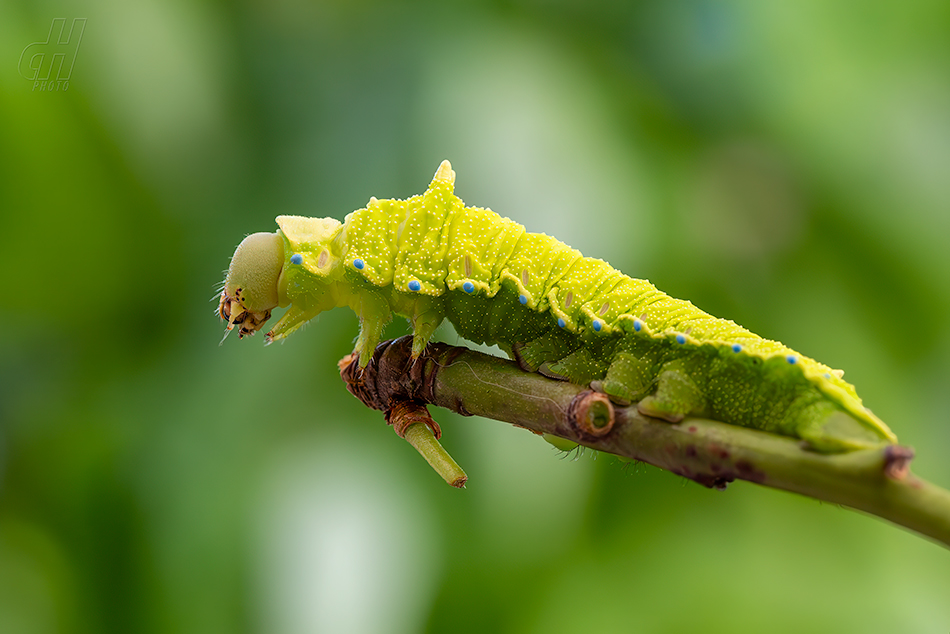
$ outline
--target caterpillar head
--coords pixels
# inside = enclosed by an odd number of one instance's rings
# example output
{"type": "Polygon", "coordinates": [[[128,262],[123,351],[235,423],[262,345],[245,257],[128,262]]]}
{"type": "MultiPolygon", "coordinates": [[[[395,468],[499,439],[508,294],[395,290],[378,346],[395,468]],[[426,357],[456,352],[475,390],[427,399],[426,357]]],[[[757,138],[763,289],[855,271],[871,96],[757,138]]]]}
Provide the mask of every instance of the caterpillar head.
{"type": "Polygon", "coordinates": [[[271,310],[278,306],[278,283],[284,262],[284,246],[281,234],[260,232],[247,236],[238,246],[232,258],[220,300],[219,311],[221,318],[228,321],[226,336],[236,325],[240,326],[239,336],[252,335],[270,318],[271,310]]]}

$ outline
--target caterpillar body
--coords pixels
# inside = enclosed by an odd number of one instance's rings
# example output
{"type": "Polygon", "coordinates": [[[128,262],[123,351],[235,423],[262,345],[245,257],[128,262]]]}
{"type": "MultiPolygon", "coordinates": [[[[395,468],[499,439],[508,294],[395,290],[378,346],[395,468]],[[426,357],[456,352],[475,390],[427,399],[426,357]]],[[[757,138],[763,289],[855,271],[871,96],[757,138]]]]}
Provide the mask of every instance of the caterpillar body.
{"type": "Polygon", "coordinates": [[[499,345],[524,368],[595,388],[621,404],[637,401],[640,413],[674,422],[692,414],[801,439],[818,452],[840,452],[874,447],[897,440],[888,427],[864,407],[853,386],[843,380],[843,373],[804,356],[778,342],[765,339],[727,320],[714,318],[685,301],[669,297],[645,280],[630,278],[603,261],[587,257],[551,236],[526,232],[524,227],[487,209],[468,207],[454,194],[455,173],[448,161],[443,161],[425,193],[405,200],[371,198],[366,207],[348,214],[342,224],[333,218],[277,217],[278,232],[250,234],[238,247],[231,262],[218,311],[243,336],[259,331],[277,305],[289,309],[266,335],[267,342],[282,339],[320,312],[347,305],[360,317],[360,332],[356,345],[362,367],[367,364],[393,313],[407,317],[413,327],[413,355],[418,357],[440,323],[447,318],[461,336],[476,342],[499,345]]]}

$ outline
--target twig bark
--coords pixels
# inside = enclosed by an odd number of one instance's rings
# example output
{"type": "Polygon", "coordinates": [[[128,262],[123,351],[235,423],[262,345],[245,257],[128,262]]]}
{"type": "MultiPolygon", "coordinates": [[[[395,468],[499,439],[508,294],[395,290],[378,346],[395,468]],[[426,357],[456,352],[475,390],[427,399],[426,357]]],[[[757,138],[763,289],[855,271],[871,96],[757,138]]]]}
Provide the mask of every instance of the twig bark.
{"type": "MultiPolygon", "coordinates": [[[[338,364],[342,378],[346,382],[348,389],[370,407],[383,410],[387,424],[392,426],[396,434],[411,444],[426,460],[435,471],[450,485],[457,488],[464,488],[468,478],[464,472],[438,441],[441,436],[441,428],[431,417],[425,404],[416,399],[395,394],[386,400],[384,407],[380,407],[376,401],[366,402],[373,395],[360,389],[363,384],[363,372],[358,366],[359,354],[354,352],[340,360],[338,364]]],[[[367,378],[376,375],[377,365],[372,365],[367,378]]]]}
{"type": "Polygon", "coordinates": [[[368,406],[389,413],[400,403],[434,404],[467,416],[476,415],[504,421],[541,433],[551,434],[601,451],[652,464],[707,486],[721,489],[736,479],[795,492],[867,512],[913,530],[950,548],[950,492],[911,474],[909,465],[914,453],[910,448],[892,444],[881,449],[824,455],[805,449],[794,439],[705,419],[687,418],[677,425],[640,415],[635,406],[617,407],[601,394],[577,385],[522,371],[514,362],[441,343],[429,345],[419,359],[411,360],[411,336],[379,344],[369,365],[361,371],[355,358],[341,361],[341,373],[350,391],[368,406]]]}

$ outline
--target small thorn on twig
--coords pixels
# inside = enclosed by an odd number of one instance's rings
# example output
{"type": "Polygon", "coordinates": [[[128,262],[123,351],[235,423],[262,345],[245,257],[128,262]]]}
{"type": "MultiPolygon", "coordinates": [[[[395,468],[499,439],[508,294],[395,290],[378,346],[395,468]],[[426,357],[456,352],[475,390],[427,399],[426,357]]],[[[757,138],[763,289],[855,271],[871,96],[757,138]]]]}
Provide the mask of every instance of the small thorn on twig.
{"type": "Polygon", "coordinates": [[[884,455],[885,458],[884,469],[885,474],[890,478],[896,480],[901,480],[907,476],[910,471],[910,463],[915,454],[912,448],[896,445],[890,445],[885,448],[884,455]]]}

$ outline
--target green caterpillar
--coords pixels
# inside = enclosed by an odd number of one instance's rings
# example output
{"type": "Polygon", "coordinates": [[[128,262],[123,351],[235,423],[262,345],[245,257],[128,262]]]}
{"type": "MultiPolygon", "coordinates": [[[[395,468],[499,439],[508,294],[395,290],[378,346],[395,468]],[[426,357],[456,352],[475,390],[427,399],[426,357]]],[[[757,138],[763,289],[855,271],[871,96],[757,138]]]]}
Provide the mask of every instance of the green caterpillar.
{"type": "Polygon", "coordinates": [[[454,195],[455,171],[444,160],[425,193],[403,200],[371,198],[367,206],[347,215],[343,224],[333,218],[277,217],[278,232],[250,234],[235,250],[221,296],[219,314],[243,336],[259,331],[277,305],[290,308],[266,335],[267,342],[281,340],[320,312],[347,305],[359,316],[361,330],[355,347],[365,368],[393,313],[408,317],[413,329],[413,357],[418,356],[445,317],[468,340],[498,345],[526,369],[595,388],[619,403],[637,402],[640,413],[674,422],[692,414],[801,439],[818,452],[837,452],[876,447],[897,440],[889,428],[866,408],[841,373],[726,320],[714,318],[689,303],[663,294],[647,281],[630,278],[598,259],[588,258],[550,236],[526,232],[524,227],[487,209],[468,207],[454,195]]]}

